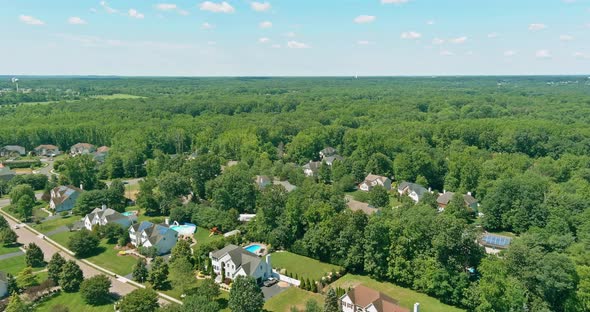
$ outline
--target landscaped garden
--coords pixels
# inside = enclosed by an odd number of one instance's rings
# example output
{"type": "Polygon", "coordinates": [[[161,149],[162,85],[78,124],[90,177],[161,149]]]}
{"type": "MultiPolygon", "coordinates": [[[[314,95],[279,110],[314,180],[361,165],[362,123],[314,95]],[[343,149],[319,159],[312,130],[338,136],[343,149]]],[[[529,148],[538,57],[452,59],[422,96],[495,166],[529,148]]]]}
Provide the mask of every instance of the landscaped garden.
{"type": "Polygon", "coordinates": [[[222,239],[223,239],[223,235],[218,234],[212,235],[210,237],[210,232],[209,230],[202,227],[197,227],[197,229],[194,234],[193,238],[197,241],[197,245],[201,245],[205,244],[222,239]]]}
{"type": "Polygon", "coordinates": [[[303,278],[317,281],[331,272],[337,272],[342,270],[342,268],[338,266],[321,262],[317,260],[285,251],[286,252],[278,252],[272,253],[271,260],[273,268],[280,269],[286,269],[288,275],[301,279],[303,278]]]}
{"type": "Polygon", "coordinates": [[[433,298],[421,293],[389,283],[379,282],[368,277],[356,275],[348,274],[328,286],[334,288],[339,287],[344,289],[345,291],[358,285],[361,284],[381,292],[397,300],[401,306],[411,309],[416,302],[420,303],[420,312],[454,312],[463,311],[461,309],[444,304],[437,299],[433,298]]]}

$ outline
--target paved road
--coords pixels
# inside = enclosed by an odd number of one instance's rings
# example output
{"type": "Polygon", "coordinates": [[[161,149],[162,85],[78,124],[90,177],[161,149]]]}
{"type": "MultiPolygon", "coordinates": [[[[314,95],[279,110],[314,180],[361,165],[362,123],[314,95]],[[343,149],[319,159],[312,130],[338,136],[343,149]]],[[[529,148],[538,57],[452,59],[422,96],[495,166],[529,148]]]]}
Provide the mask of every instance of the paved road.
{"type": "Polygon", "coordinates": [[[41,161],[43,164],[47,164],[47,166],[42,167],[37,170],[34,171],[35,174],[43,174],[49,177],[50,179],[53,174],[50,172],[53,170],[53,166],[54,162],[53,159],[43,157],[42,159],[41,157],[41,161]]]}
{"type": "Polygon", "coordinates": [[[20,250],[19,251],[11,253],[0,255],[0,260],[2,260],[18,256],[25,254],[20,250]]]}

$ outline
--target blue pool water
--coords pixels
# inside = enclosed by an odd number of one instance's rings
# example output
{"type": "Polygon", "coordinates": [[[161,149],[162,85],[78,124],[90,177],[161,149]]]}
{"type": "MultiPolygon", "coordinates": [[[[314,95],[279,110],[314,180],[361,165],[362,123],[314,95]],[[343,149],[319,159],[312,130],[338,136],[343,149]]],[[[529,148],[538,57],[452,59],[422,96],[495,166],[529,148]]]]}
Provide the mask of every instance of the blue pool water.
{"type": "Polygon", "coordinates": [[[182,235],[189,236],[193,235],[196,229],[196,224],[186,223],[183,225],[174,225],[170,226],[170,229],[177,231],[178,233],[182,235]]]}
{"type": "Polygon", "coordinates": [[[252,245],[251,245],[245,248],[248,251],[252,253],[256,253],[261,247],[262,246],[254,244],[252,245]]]}
{"type": "Polygon", "coordinates": [[[127,211],[129,212],[123,212],[122,215],[127,216],[131,216],[135,214],[135,212],[131,211],[127,211]]]}

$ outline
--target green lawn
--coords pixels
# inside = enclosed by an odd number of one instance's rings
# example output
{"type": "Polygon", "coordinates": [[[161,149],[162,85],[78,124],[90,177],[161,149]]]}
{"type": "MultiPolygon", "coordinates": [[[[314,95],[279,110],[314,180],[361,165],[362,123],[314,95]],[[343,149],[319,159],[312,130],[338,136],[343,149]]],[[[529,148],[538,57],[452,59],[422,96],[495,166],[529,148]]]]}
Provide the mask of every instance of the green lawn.
{"type": "Polygon", "coordinates": [[[42,220],[50,215],[49,214],[41,209],[43,207],[45,207],[45,204],[38,206],[33,209],[33,216],[38,219],[41,220],[42,220]]]}
{"type": "Polygon", "coordinates": [[[194,237],[198,243],[194,246],[205,244],[222,239],[223,239],[223,235],[215,234],[217,235],[210,236],[210,231],[206,229],[201,227],[197,227],[197,229],[195,233],[194,232],[194,237]]]}
{"type": "Polygon", "coordinates": [[[109,303],[101,306],[91,306],[86,304],[81,297],[80,293],[69,293],[61,292],[60,294],[50,299],[39,304],[35,309],[35,311],[40,312],[50,312],[55,305],[62,305],[68,307],[69,311],[84,312],[113,312],[113,304],[109,303]]]}
{"type": "MultiPolygon", "coordinates": [[[[18,274],[20,271],[26,267],[25,258],[24,254],[20,256],[12,257],[7,259],[1,260],[0,261],[0,270],[4,272],[10,273],[14,275],[18,274]]],[[[35,268],[32,270],[37,271],[43,268],[35,268]]]]}
{"type": "Polygon", "coordinates": [[[46,233],[56,229],[62,226],[72,225],[73,224],[80,219],[79,218],[78,216],[69,216],[67,217],[59,217],[55,219],[38,224],[33,224],[32,227],[39,231],[43,233],[46,233]]]}
{"type": "Polygon", "coordinates": [[[300,279],[303,277],[315,281],[319,280],[328,273],[342,270],[342,268],[338,266],[320,262],[320,261],[303,256],[298,255],[290,252],[274,252],[271,257],[271,261],[273,268],[280,269],[286,269],[288,274],[289,273],[295,277],[295,273],[300,279]]]}
{"type": "Polygon", "coordinates": [[[354,197],[352,198],[358,201],[368,203],[369,199],[369,192],[362,191],[360,190],[356,190],[356,191],[349,193],[345,194],[354,197]]]}
{"type": "Polygon", "coordinates": [[[7,247],[0,244],[0,255],[8,254],[11,253],[19,251],[19,247],[17,246],[12,246],[12,245],[7,247]]]}
{"type": "Polygon", "coordinates": [[[69,239],[75,232],[66,231],[64,232],[58,233],[51,236],[49,237],[61,245],[67,248],[68,248],[68,245],[69,239]]]}
{"type": "Polygon", "coordinates": [[[119,275],[124,276],[132,272],[132,267],[137,261],[137,259],[129,255],[121,256],[118,255],[118,250],[114,250],[115,244],[107,244],[105,240],[101,241],[100,247],[104,249],[104,251],[97,255],[90,257],[85,259],[95,264],[103,267],[119,275]]]}
{"type": "Polygon", "coordinates": [[[292,306],[297,306],[299,310],[303,310],[306,302],[311,299],[315,299],[322,307],[324,302],[324,298],[322,295],[306,291],[301,289],[297,287],[291,287],[280,294],[273,297],[265,303],[264,308],[266,310],[274,312],[289,312],[292,306]]]}
{"type": "Polygon", "coordinates": [[[132,99],[145,98],[143,97],[134,95],[126,94],[114,94],[110,95],[104,95],[92,96],[92,98],[102,99],[106,100],[125,99],[132,99]]]}
{"type": "Polygon", "coordinates": [[[464,310],[441,303],[439,300],[417,292],[410,289],[400,287],[390,283],[379,282],[368,277],[356,275],[347,274],[330,285],[332,287],[340,287],[346,290],[346,289],[354,287],[360,284],[382,292],[387,295],[399,301],[400,305],[411,310],[416,302],[420,302],[420,312],[453,312],[464,311],[464,310]]]}

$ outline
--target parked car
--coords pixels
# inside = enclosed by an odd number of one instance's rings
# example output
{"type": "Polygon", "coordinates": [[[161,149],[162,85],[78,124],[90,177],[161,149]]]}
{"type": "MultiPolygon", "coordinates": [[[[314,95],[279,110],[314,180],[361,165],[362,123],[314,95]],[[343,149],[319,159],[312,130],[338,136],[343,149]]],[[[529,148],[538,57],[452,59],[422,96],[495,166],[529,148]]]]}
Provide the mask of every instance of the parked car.
{"type": "Polygon", "coordinates": [[[270,287],[276,284],[277,282],[278,284],[278,280],[274,278],[273,279],[272,277],[267,280],[263,282],[263,285],[266,287],[270,287]]]}

